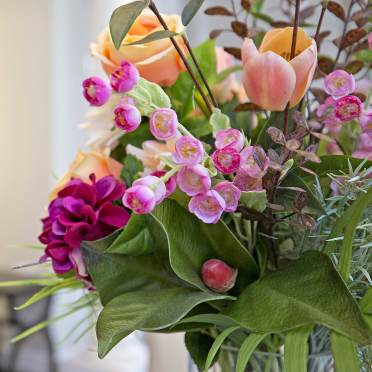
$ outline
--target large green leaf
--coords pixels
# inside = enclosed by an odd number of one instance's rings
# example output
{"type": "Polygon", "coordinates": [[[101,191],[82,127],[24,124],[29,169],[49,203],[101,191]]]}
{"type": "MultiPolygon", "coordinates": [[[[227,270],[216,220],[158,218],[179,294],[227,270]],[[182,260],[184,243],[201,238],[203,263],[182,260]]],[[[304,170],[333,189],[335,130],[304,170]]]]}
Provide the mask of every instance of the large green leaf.
{"type": "Polygon", "coordinates": [[[208,353],[213,343],[214,338],[206,334],[199,332],[185,332],[185,344],[189,353],[197,367],[199,371],[203,371],[208,353]]]}
{"type": "Polygon", "coordinates": [[[332,352],[334,359],[337,372],[360,372],[360,363],[357,355],[356,346],[355,342],[344,336],[336,333],[337,332],[331,332],[331,346],[332,352]]]}
{"type": "Polygon", "coordinates": [[[254,332],[265,332],[272,333],[286,331],[306,325],[321,324],[330,328],[361,343],[366,343],[371,339],[371,335],[361,313],[360,309],[327,255],[314,251],[303,253],[301,258],[274,272],[267,275],[247,288],[225,313],[241,325],[254,332]]]}
{"type": "Polygon", "coordinates": [[[141,13],[149,4],[151,0],[141,0],[139,1],[135,1],[121,6],[115,9],[111,17],[110,22],[110,32],[115,48],[119,49],[123,40],[131,27],[137,18],[141,13]]]}
{"type": "MultiPolygon", "coordinates": [[[[226,262],[231,266],[239,270],[236,288],[241,289],[258,277],[258,270],[255,261],[249,253],[224,223],[220,222],[216,224],[205,224],[173,200],[166,200],[154,210],[153,215],[163,228],[167,235],[169,246],[169,254],[171,267],[180,278],[202,290],[207,290],[200,277],[200,270],[204,262],[212,258],[218,258],[226,262]]],[[[153,240],[157,238],[157,234],[153,234],[153,240]]]]}
{"type": "Polygon", "coordinates": [[[174,287],[155,290],[141,290],[123,294],[115,298],[106,305],[100,315],[97,324],[98,352],[100,358],[103,358],[117,343],[135,330],[153,331],[168,327],[174,324],[187,314],[189,311],[199,304],[209,301],[224,299],[225,296],[209,292],[209,293],[198,291],[190,288],[174,287]]]}
{"type": "Polygon", "coordinates": [[[247,364],[254,351],[261,342],[267,335],[268,334],[257,334],[253,333],[248,336],[243,343],[240,349],[237,357],[236,372],[244,372],[246,369],[247,364]]]}
{"type": "MultiPolygon", "coordinates": [[[[372,205],[372,188],[365,194],[360,195],[346,211],[336,222],[334,227],[328,239],[338,238],[343,236],[342,245],[340,251],[341,255],[339,261],[338,268],[341,275],[346,282],[348,280],[351,264],[353,243],[353,239],[358,223],[366,209],[367,208],[372,205]]],[[[325,248],[325,252],[329,254],[335,251],[340,242],[336,240],[327,241],[325,248]]]]}

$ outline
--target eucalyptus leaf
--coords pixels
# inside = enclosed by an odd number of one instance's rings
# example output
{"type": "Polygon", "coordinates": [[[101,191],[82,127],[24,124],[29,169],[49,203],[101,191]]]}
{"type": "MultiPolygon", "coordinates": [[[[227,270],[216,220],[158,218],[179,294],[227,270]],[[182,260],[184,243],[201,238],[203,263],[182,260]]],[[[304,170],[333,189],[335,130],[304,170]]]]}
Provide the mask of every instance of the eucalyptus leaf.
{"type": "Polygon", "coordinates": [[[240,199],[240,203],[249,208],[262,212],[266,209],[267,203],[267,201],[268,203],[266,190],[261,190],[263,191],[252,191],[242,192],[241,195],[240,199]]]}
{"type": "Polygon", "coordinates": [[[183,25],[187,26],[191,21],[198,11],[202,5],[204,1],[205,0],[189,0],[187,4],[185,6],[182,12],[182,21],[183,25]]]}
{"type": "Polygon", "coordinates": [[[135,1],[121,6],[115,9],[110,19],[110,32],[112,40],[116,49],[120,48],[121,44],[131,27],[134,23],[137,18],[141,13],[149,4],[151,0],[143,0],[139,1],[135,1]]]}
{"type": "Polygon", "coordinates": [[[156,31],[137,41],[126,44],[127,45],[131,46],[132,45],[140,45],[152,42],[159,40],[177,36],[179,34],[175,32],[168,30],[159,30],[161,31],[156,31]]]}
{"type": "Polygon", "coordinates": [[[287,331],[306,325],[321,324],[361,343],[369,343],[371,335],[355,300],[348,290],[345,284],[334,267],[328,256],[316,251],[303,253],[301,258],[272,273],[265,275],[258,281],[250,285],[246,289],[232,305],[224,313],[234,319],[237,323],[253,332],[272,333],[287,331]]]}
{"type": "Polygon", "coordinates": [[[215,136],[218,131],[226,130],[226,129],[230,128],[230,118],[219,110],[215,108],[210,118],[210,123],[212,127],[213,136],[215,136]]]}

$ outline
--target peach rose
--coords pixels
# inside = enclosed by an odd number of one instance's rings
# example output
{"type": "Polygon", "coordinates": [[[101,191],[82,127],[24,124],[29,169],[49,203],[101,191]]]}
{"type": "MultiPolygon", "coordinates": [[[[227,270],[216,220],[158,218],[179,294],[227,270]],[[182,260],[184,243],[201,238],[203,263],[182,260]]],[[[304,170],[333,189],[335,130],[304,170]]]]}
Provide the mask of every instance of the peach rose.
{"type": "MultiPolygon", "coordinates": [[[[144,44],[136,45],[125,45],[145,38],[149,34],[163,29],[155,15],[146,8],[137,19],[131,28],[123,41],[119,50],[116,50],[108,29],[98,36],[98,44],[91,44],[91,51],[93,55],[99,58],[106,73],[110,74],[119,66],[121,61],[126,60],[135,64],[143,78],[163,86],[170,86],[177,80],[179,73],[186,70],[177,52],[168,38],[144,44]]],[[[181,34],[185,29],[182,23],[181,18],[177,15],[162,15],[170,30],[181,34]]],[[[178,43],[185,53],[187,50],[181,37],[175,37],[178,43]]]]}
{"type": "Polygon", "coordinates": [[[293,107],[300,102],[310,85],[317,65],[317,48],[314,39],[308,37],[303,29],[298,29],[295,57],[291,60],[290,55],[292,40],[292,35],[293,29],[290,27],[280,29],[275,29],[267,32],[258,51],[251,39],[246,39],[242,49],[243,71],[243,82],[247,95],[251,101],[265,109],[273,111],[283,111],[288,103],[293,107]]]}
{"type": "Polygon", "coordinates": [[[58,192],[73,178],[77,178],[89,183],[89,175],[93,173],[96,175],[97,180],[106,176],[111,175],[118,179],[122,169],[122,164],[100,152],[84,152],[78,151],[75,159],[70,166],[68,171],[58,182],[49,199],[54,199],[58,192]]]}

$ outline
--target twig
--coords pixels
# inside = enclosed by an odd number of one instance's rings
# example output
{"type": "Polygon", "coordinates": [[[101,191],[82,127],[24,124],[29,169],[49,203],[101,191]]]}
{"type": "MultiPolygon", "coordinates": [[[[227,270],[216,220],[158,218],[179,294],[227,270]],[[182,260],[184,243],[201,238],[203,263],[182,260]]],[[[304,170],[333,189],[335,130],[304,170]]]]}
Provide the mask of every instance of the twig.
{"type": "Polygon", "coordinates": [[[208,92],[212,102],[215,107],[218,108],[218,104],[207,81],[195,56],[191,46],[186,36],[182,35],[183,40],[188,50],[193,61],[202,80],[208,92]]]}
{"type": "MultiPolygon", "coordinates": [[[[210,113],[212,113],[213,112],[211,104],[204,92],[201,86],[194,73],[180,47],[174,37],[170,37],[170,39],[172,43],[189,73],[196,86],[202,97],[210,113]]],[[[169,30],[168,26],[167,25],[162,16],[158,10],[154,2],[152,0],[149,5],[149,7],[156,16],[161,24],[165,30],[169,30]]]]}
{"type": "Polygon", "coordinates": [[[323,19],[325,14],[326,8],[327,10],[328,0],[327,2],[326,0],[322,2],[322,8],[318,22],[316,32],[314,38],[317,46],[317,50],[319,50],[318,41],[319,36],[321,27],[323,22],[323,19]]]}

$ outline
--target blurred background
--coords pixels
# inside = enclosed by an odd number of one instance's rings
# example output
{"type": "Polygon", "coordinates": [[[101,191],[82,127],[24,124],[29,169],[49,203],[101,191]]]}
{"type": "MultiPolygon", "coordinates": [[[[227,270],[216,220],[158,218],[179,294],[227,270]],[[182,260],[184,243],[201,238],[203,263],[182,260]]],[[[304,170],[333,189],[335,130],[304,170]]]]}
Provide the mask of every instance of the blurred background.
{"type": "MultiPolygon", "coordinates": [[[[78,148],[83,148],[85,134],[78,128],[88,108],[81,95],[81,81],[88,76],[101,74],[100,65],[90,56],[89,45],[107,25],[113,9],[124,2],[123,0],[0,0],[0,33],[1,37],[0,60],[0,167],[2,174],[0,185],[0,254],[0,280],[38,275],[39,266],[14,271],[13,267],[36,262],[41,252],[28,245],[36,244],[41,227],[39,220],[43,216],[48,195],[58,177],[63,174],[74,157],[78,148]]],[[[67,369],[76,372],[100,371],[143,372],[184,372],[188,370],[188,359],[183,343],[183,335],[152,335],[134,334],[124,341],[103,362],[97,359],[93,328],[75,343],[74,338],[63,341],[71,328],[79,328],[89,317],[83,312],[56,323],[50,329],[50,333],[44,332],[25,341],[15,349],[9,345],[9,341],[16,333],[46,317],[56,317],[64,304],[73,301],[76,294],[70,293],[54,297],[51,303],[46,303],[15,315],[11,309],[29,295],[13,290],[0,292],[0,371],[10,371],[9,363],[16,363],[16,371],[53,371],[57,364],[59,370],[67,369]]],[[[196,45],[207,38],[210,30],[223,27],[226,18],[204,16],[202,10],[193,21],[188,33],[192,44],[196,45]]],[[[180,13],[187,0],[157,0],[158,8],[165,13],[180,13]]],[[[229,5],[229,0],[206,0],[204,8],[216,5],[229,5]]],[[[239,47],[242,41],[232,36],[230,40],[218,39],[226,45],[239,47]]],[[[267,1],[270,14],[274,18],[279,1],[267,1]]],[[[342,25],[333,18],[326,20],[331,30],[342,25]]],[[[307,6],[321,1],[306,1],[307,6]]]]}

